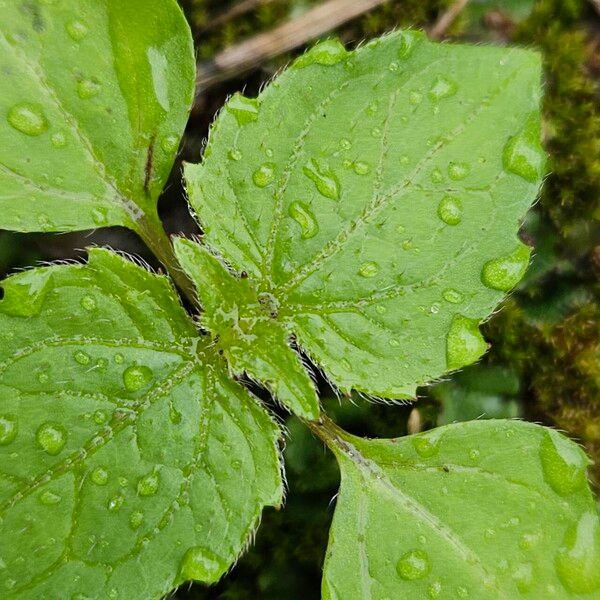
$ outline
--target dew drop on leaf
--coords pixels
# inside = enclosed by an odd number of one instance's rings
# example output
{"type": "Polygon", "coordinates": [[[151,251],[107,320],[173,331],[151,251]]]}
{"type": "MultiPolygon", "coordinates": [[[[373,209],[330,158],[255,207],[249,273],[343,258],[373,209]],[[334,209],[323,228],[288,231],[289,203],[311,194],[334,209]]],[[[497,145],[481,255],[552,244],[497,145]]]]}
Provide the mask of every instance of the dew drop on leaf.
{"type": "Polygon", "coordinates": [[[448,174],[451,180],[461,180],[468,176],[470,172],[470,167],[468,163],[462,162],[451,162],[448,166],[448,174]]]}
{"type": "Polygon", "coordinates": [[[448,369],[456,369],[474,362],[484,354],[487,349],[487,344],[480,333],[477,320],[468,318],[457,313],[452,320],[446,339],[446,357],[448,369]]]}
{"type": "Polygon", "coordinates": [[[586,484],[586,476],[587,460],[579,448],[553,430],[547,430],[544,434],[540,447],[540,458],[545,480],[558,495],[567,496],[586,484]]]}
{"type": "Polygon", "coordinates": [[[102,410],[99,409],[94,412],[93,419],[96,424],[102,424],[106,422],[108,417],[106,411],[102,410]]]}
{"type": "Polygon", "coordinates": [[[103,486],[107,484],[109,476],[108,472],[104,467],[99,466],[94,468],[91,474],[90,478],[93,483],[99,486],[103,486]]]}
{"type": "Polygon", "coordinates": [[[442,590],[442,586],[439,581],[435,581],[428,586],[427,591],[428,596],[431,600],[435,600],[439,598],[441,594],[442,590]]]}
{"type": "Polygon", "coordinates": [[[108,223],[107,210],[104,208],[95,208],[92,212],[92,219],[95,225],[100,226],[104,226],[108,223]]]}
{"type": "Polygon", "coordinates": [[[437,211],[438,217],[445,223],[453,226],[457,225],[461,222],[463,209],[461,200],[457,197],[448,195],[443,197],[438,206],[437,211]]]}
{"type": "Polygon", "coordinates": [[[118,353],[114,355],[114,362],[117,364],[121,364],[124,362],[124,358],[122,354],[118,353]]]}
{"type": "Polygon", "coordinates": [[[144,514],[140,511],[134,511],[130,516],[129,521],[129,525],[131,529],[135,530],[139,528],[142,524],[144,520],[144,514]]]}
{"type": "Polygon", "coordinates": [[[588,594],[600,589],[600,524],[598,515],[592,512],[587,512],[582,515],[577,523],[566,532],[563,542],[555,558],[555,566],[559,578],[568,591],[578,594],[588,594]]]}
{"type": "Polygon", "coordinates": [[[41,504],[46,505],[53,505],[58,504],[61,500],[60,496],[48,490],[44,490],[39,496],[39,500],[41,504]]]}
{"type": "Polygon", "coordinates": [[[332,66],[344,60],[347,56],[348,52],[340,41],[336,39],[329,39],[318,43],[310,49],[303,55],[296,60],[293,66],[299,68],[303,68],[312,64],[317,64],[327,66],[332,66]]]}
{"type": "Polygon", "coordinates": [[[362,277],[367,278],[371,278],[375,276],[379,273],[379,266],[376,262],[370,261],[366,261],[359,267],[358,274],[362,277]]]}
{"type": "Polygon", "coordinates": [[[464,298],[462,293],[452,288],[448,288],[442,292],[442,298],[446,301],[453,304],[457,304],[463,301],[464,298]]]}
{"type": "Polygon", "coordinates": [[[100,92],[101,88],[100,82],[94,78],[84,78],[77,82],[77,92],[78,96],[82,99],[89,99],[95,96],[100,92]]]}
{"type": "Polygon", "coordinates": [[[88,32],[88,27],[82,22],[78,20],[73,20],[68,22],[65,26],[66,31],[71,38],[72,39],[77,42],[83,40],[87,36],[88,32]]]}
{"type": "Polygon", "coordinates": [[[134,365],[127,368],[123,374],[123,380],[126,390],[133,392],[141,389],[147,385],[151,381],[153,374],[150,368],[143,366],[134,365]]]}
{"type": "Polygon", "coordinates": [[[439,451],[439,445],[441,437],[439,431],[433,431],[435,432],[423,434],[416,436],[412,439],[412,444],[419,456],[423,458],[429,458],[435,456],[439,451]]]}
{"type": "Polygon", "coordinates": [[[401,32],[398,44],[398,51],[397,53],[399,58],[405,59],[409,57],[413,50],[420,35],[410,30],[406,30],[408,31],[401,32]]]}
{"type": "Polygon", "coordinates": [[[93,296],[86,295],[81,298],[80,303],[81,307],[85,310],[90,312],[96,309],[97,305],[96,301],[93,296]]]}
{"type": "Polygon", "coordinates": [[[403,579],[411,581],[422,579],[427,576],[431,568],[429,557],[425,551],[421,550],[411,550],[403,555],[397,563],[396,568],[398,575],[403,579]]]}
{"type": "Polygon", "coordinates": [[[74,353],[73,357],[76,363],[83,366],[88,365],[90,364],[91,360],[90,356],[86,353],[80,350],[74,353]]]}
{"type": "Polygon", "coordinates": [[[442,173],[439,168],[435,168],[431,171],[430,178],[433,184],[434,183],[439,183],[443,182],[443,177],[442,173]]]}
{"type": "Polygon", "coordinates": [[[179,574],[181,581],[193,580],[209,582],[214,581],[218,578],[226,566],[223,561],[208,549],[197,546],[187,550],[180,565],[179,574]]]}
{"type": "Polygon", "coordinates": [[[354,162],[353,167],[354,172],[358,175],[365,175],[369,173],[370,171],[370,167],[368,163],[361,161],[358,161],[354,162]]]}
{"type": "Polygon", "coordinates": [[[261,166],[253,173],[252,178],[255,185],[260,188],[263,188],[267,186],[274,180],[275,176],[275,165],[272,163],[266,163],[261,166]]]}
{"type": "Polygon", "coordinates": [[[532,183],[537,181],[543,174],[545,166],[545,156],[540,143],[539,125],[534,118],[531,118],[528,124],[523,131],[508,140],[503,150],[503,165],[505,170],[515,174],[532,183]]]}
{"type": "Polygon", "coordinates": [[[33,137],[38,136],[45,132],[48,128],[48,122],[40,105],[31,103],[19,103],[11,108],[8,112],[7,120],[12,127],[20,132],[33,137]]]}
{"type": "Polygon", "coordinates": [[[328,168],[321,168],[313,158],[304,166],[303,173],[314,183],[317,190],[324,197],[334,200],[338,200],[340,197],[341,189],[340,184],[335,174],[328,168]]]}
{"type": "Polygon", "coordinates": [[[164,138],[161,142],[161,146],[162,150],[168,153],[172,152],[176,150],[178,146],[178,137],[174,135],[169,135],[164,138]]]}
{"type": "Polygon", "coordinates": [[[519,243],[519,246],[510,254],[489,261],[484,264],[481,275],[482,282],[489,288],[504,291],[509,291],[520,281],[528,267],[531,251],[530,247],[519,243]]]}
{"type": "Polygon", "coordinates": [[[67,433],[64,427],[58,423],[52,422],[46,422],[39,427],[36,434],[36,440],[38,445],[47,453],[53,456],[59,454],[65,446],[67,439],[67,433]]]}
{"type": "Polygon", "coordinates": [[[512,574],[512,578],[518,590],[522,594],[527,593],[531,588],[534,582],[533,569],[533,565],[530,563],[522,563],[516,567],[512,574]]]}
{"type": "Polygon", "coordinates": [[[339,143],[340,147],[341,148],[347,150],[351,148],[353,146],[352,145],[351,141],[346,138],[342,138],[339,143]]]}
{"type": "Polygon", "coordinates": [[[228,157],[230,160],[237,161],[241,160],[243,156],[241,151],[236,148],[232,148],[228,153],[228,157]]]}
{"type": "Polygon", "coordinates": [[[8,445],[14,441],[18,432],[18,421],[16,416],[7,414],[2,414],[0,417],[0,446],[8,445]]]}
{"type": "Polygon", "coordinates": [[[304,204],[298,201],[293,201],[288,208],[288,215],[300,226],[302,239],[309,239],[313,237],[318,233],[319,229],[318,223],[311,210],[304,204]]]}
{"type": "Polygon", "coordinates": [[[51,140],[52,145],[56,148],[61,148],[65,146],[67,142],[65,134],[61,132],[57,132],[52,135],[51,140]]]}
{"type": "Polygon", "coordinates": [[[444,76],[438,76],[430,88],[428,95],[432,101],[436,101],[453,96],[457,90],[457,86],[455,82],[444,76]]]}
{"type": "Polygon", "coordinates": [[[114,496],[108,501],[107,505],[107,509],[111,512],[118,512],[122,506],[124,501],[123,495],[119,494],[114,496]]]}
{"type": "Polygon", "coordinates": [[[140,496],[150,496],[155,495],[158,490],[160,483],[160,474],[157,472],[152,472],[141,478],[138,482],[137,491],[140,496]]]}
{"type": "Polygon", "coordinates": [[[257,99],[253,98],[248,98],[239,93],[235,93],[229,101],[226,106],[227,111],[233,114],[238,124],[242,126],[257,120],[259,111],[259,104],[257,99]]]}

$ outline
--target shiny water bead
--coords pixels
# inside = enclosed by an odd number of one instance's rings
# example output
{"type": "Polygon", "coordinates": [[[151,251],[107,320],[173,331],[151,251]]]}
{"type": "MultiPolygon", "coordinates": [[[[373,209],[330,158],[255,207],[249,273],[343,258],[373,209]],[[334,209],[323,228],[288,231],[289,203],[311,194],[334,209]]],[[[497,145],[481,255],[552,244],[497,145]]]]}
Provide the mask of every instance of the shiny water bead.
{"type": "Polygon", "coordinates": [[[318,43],[310,49],[303,55],[294,62],[294,67],[303,68],[313,64],[317,64],[325,66],[331,66],[337,64],[346,59],[349,53],[338,39],[329,39],[318,43]]]}
{"type": "Polygon", "coordinates": [[[195,546],[187,550],[181,562],[179,570],[179,577],[180,581],[194,580],[209,583],[216,581],[227,567],[225,561],[206,548],[195,546]]]}
{"type": "Polygon", "coordinates": [[[39,427],[36,433],[36,440],[38,445],[48,454],[54,456],[59,454],[65,446],[67,439],[67,433],[65,429],[61,424],[54,422],[46,422],[39,427]]]}
{"type": "Polygon", "coordinates": [[[367,278],[371,278],[375,276],[379,273],[379,266],[376,262],[370,261],[365,261],[360,267],[358,272],[361,277],[367,278]]]}
{"type": "Polygon", "coordinates": [[[248,98],[239,93],[235,93],[231,98],[226,105],[226,110],[234,115],[238,125],[242,126],[255,121],[258,119],[259,109],[259,101],[255,98],[248,98]]]}
{"type": "Polygon", "coordinates": [[[95,78],[84,78],[77,82],[77,92],[78,96],[82,99],[88,99],[92,98],[96,96],[100,93],[101,89],[101,85],[99,81],[95,78]]]}
{"type": "Polygon", "coordinates": [[[158,490],[160,483],[160,474],[157,472],[152,472],[141,478],[138,482],[137,491],[140,496],[150,496],[155,495],[158,490]]]}
{"type": "Polygon", "coordinates": [[[448,288],[442,292],[442,298],[446,301],[453,304],[457,304],[463,301],[464,297],[463,294],[456,290],[451,288],[448,288]]]}
{"type": "Polygon", "coordinates": [[[588,464],[588,459],[580,448],[554,430],[547,430],[544,434],[540,447],[540,458],[545,480],[558,495],[567,496],[586,485],[586,471],[588,464]]]}
{"type": "Polygon", "coordinates": [[[252,176],[252,179],[255,185],[260,188],[263,188],[267,186],[274,180],[275,176],[275,165],[272,163],[265,163],[255,170],[252,176]]]}
{"type": "Polygon", "coordinates": [[[471,319],[462,315],[456,314],[452,321],[446,339],[446,360],[448,369],[456,369],[476,361],[485,353],[488,347],[479,330],[479,322],[475,319],[471,319]]]}
{"type": "Polygon", "coordinates": [[[334,200],[339,200],[341,191],[341,187],[336,175],[327,167],[321,167],[313,158],[303,167],[303,173],[314,183],[317,190],[324,197],[334,200]]]}
{"type": "Polygon", "coordinates": [[[422,579],[429,574],[431,567],[429,556],[425,551],[416,549],[406,553],[401,557],[396,566],[396,571],[401,578],[410,581],[422,579]]]}
{"type": "Polygon", "coordinates": [[[503,150],[503,165],[506,171],[513,173],[532,183],[541,178],[544,172],[546,160],[544,152],[541,146],[539,121],[535,117],[531,117],[526,126],[520,133],[510,138],[507,142],[503,150]]]}
{"type": "Polygon", "coordinates": [[[415,436],[410,440],[417,453],[421,458],[430,458],[438,454],[440,441],[442,436],[439,431],[432,431],[434,432],[422,434],[415,436]]]}
{"type": "Polygon", "coordinates": [[[439,218],[446,224],[454,226],[459,224],[462,219],[463,206],[461,201],[457,196],[445,195],[438,205],[437,212],[439,218]]]}
{"type": "Polygon", "coordinates": [[[68,34],[73,40],[78,42],[84,39],[88,34],[88,27],[82,22],[78,20],[73,20],[66,23],[65,28],[68,34]]]}
{"type": "Polygon", "coordinates": [[[300,226],[302,239],[309,239],[314,237],[318,233],[319,229],[318,223],[313,213],[307,205],[299,201],[293,201],[288,208],[288,215],[300,226]]]}
{"type": "Polygon", "coordinates": [[[9,109],[7,116],[7,120],[12,127],[22,133],[32,137],[38,136],[45,132],[48,128],[49,124],[45,116],[42,106],[34,103],[24,102],[16,105],[9,109]]]}
{"type": "Polygon", "coordinates": [[[485,263],[482,269],[481,278],[482,282],[489,288],[504,291],[508,291],[515,287],[522,278],[528,266],[531,253],[531,248],[520,243],[515,250],[509,254],[491,260],[485,263]]]}
{"type": "Polygon", "coordinates": [[[14,441],[18,432],[18,421],[16,415],[6,414],[0,414],[0,446],[8,445],[14,441]]]}
{"type": "Polygon", "coordinates": [[[95,467],[90,476],[91,481],[95,484],[99,486],[103,486],[107,484],[109,477],[108,471],[103,467],[99,466],[95,467]]]}
{"type": "Polygon", "coordinates": [[[469,175],[470,171],[470,164],[463,162],[451,162],[448,166],[448,175],[450,179],[455,180],[461,180],[465,178],[469,175]]]}
{"type": "Polygon", "coordinates": [[[455,82],[444,76],[438,76],[434,81],[429,91],[428,95],[431,100],[436,102],[454,95],[457,90],[457,86],[455,82]]]}
{"type": "Polygon", "coordinates": [[[127,368],[123,375],[123,380],[126,390],[131,391],[137,391],[143,388],[152,380],[153,376],[152,370],[145,366],[134,365],[127,368]]]}

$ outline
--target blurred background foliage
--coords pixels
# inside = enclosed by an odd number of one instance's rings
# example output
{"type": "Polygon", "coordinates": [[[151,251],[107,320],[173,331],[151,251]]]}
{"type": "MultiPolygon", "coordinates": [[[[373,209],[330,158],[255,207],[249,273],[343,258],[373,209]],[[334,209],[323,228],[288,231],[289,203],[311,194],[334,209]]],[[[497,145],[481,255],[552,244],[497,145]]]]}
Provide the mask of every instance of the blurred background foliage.
{"type": "MultiPolygon", "coordinates": [[[[544,55],[545,73],[544,137],[550,156],[549,171],[540,200],[522,227],[522,239],[535,246],[535,257],[525,280],[483,328],[492,348],[480,363],[420,392],[419,401],[411,405],[372,404],[358,397],[339,400],[325,382],[320,382],[324,406],[340,424],[353,433],[369,436],[397,436],[464,419],[520,417],[560,428],[584,445],[596,464],[590,472],[597,491],[600,480],[600,204],[600,113],[598,100],[600,69],[600,0],[470,0],[445,34],[448,39],[473,43],[518,44],[538,49],[544,55]]],[[[299,422],[280,413],[287,430],[285,453],[288,489],[285,508],[266,511],[254,545],[240,560],[229,576],[212,588],[197,586],[182,588],[173,596],[188,600],[228,599],[307,600],[319,598],[320,574],[339,477],[334,460],[299,422]]],[[[219,51],[298,16],[323,0],[180,0],[196,38],[198,61],[210,61],[219,51]]],[[[153,261],[138,239],[121,228],[62,235],[0,233],[0,275],[44,261],[83,257],[85,246],[97,244],[123,249],[153,261]]],[[[198,96],[178,160],[198,162],[211,120],[230,94],[241,89],[250,96],[303,49],[285,53],[242,74],[211,87],[198,96]]],[[[428,29],[453,2],[449,0],[390,0],[332,32],[351,46],[365,39],[405,25],[428,29]]],[[[179,161],[159,206],[168,232],[198,233],[196,224],[188,217],[179,161]]]]}

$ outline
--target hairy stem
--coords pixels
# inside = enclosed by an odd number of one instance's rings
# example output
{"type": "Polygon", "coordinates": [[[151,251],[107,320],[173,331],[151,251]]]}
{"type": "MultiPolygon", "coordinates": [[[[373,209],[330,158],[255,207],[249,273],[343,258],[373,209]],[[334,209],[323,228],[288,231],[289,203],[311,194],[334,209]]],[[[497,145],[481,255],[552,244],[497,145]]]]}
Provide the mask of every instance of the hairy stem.
{"type": "Polygon", "coordinates": [[[183,295],[193,306],[198,307],[198,299],[192,282],[183,271],[174,252],[173,247],[168,235],[166,234],[158,217],[154,220],[145,215],[136,222],[136,230],[144,242],[162,264],[183,295]]]}
{"type": "Polygon", "coordinates": [[[334,454],[347,453],[349,444],[347,438],[348,434],[322,411],[321,415],[317,421],[304,420],[304,422],[315,435],[323,441],[334,454]]]}

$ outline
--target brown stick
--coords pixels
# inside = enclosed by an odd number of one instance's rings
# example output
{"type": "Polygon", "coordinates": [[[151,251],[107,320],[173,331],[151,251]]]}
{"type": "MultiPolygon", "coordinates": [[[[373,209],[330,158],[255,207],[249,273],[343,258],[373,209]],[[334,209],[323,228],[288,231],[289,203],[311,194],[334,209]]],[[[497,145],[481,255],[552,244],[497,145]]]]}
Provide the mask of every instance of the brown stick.
{"type": "Polygon", "coordinates": [[[387,0],[329,0],[309,10],[298,18],[286,22],[270,31],[262,33],[219,53],[210,61],[199,65],[196,86],[196,94],[201,93],[213,84],[243,71],[263,61],[288,51],[322,35],[348,21],[381,4],[387,0]]]}
{"type": "Polygon", "coordinates": [[[269,4],[275,0],[241,0],[225,11],[212,18],[208,24],[201,30],[204,31],[211,29],[228,21],[243,15],[259,7],[259,6],[269,4]]]}
{"type": "Polygon", "coordinates": [[[600,14],[600,0],[590,0],[597,12],[600,14]]]}
{"type": "Polygon", "coordinates": [[[448,8],[440,17],[428,33],[430,38],[436,40],[442,38],[447,30],[466,6],[470,0],[458,0],[448,8]]]}

